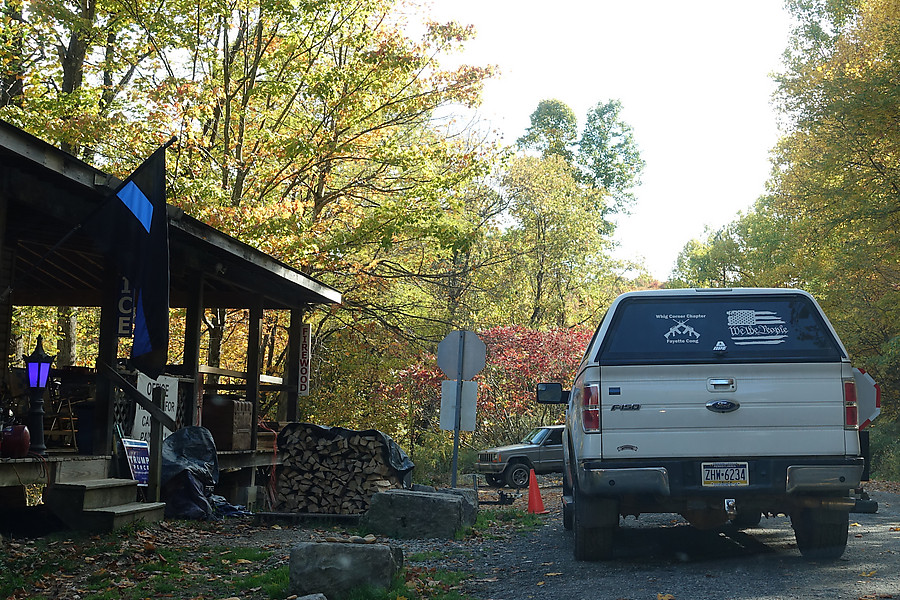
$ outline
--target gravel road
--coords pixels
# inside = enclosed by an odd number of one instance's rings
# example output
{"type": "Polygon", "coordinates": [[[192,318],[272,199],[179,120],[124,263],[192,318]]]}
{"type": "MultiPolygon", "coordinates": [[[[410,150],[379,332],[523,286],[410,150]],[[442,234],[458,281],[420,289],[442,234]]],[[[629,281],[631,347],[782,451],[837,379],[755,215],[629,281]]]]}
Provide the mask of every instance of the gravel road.
{"type": "MultiPolygon", "coordinates": [[[[464,571],[468,576],[461,588],[465,597],[480,600],[766,600],[786,599],[875,600],[900,597],[900,487],[895,484],[867,485],[866,490],[879,507],[876,514],[851,513],[850,539],[843,558],[833,561],[810,561],[800,557],[788,517],[763,518],[760,528],[743,531],[728,528],[717,531],[698,531],[677,515],[642,515],[639,521],[631,517],[622,521],[613,559],[597,563],[578,562],[573,559],[572,533],[564,530],[559,506],[560,478],[540,478],[542,502],[549,513],[541,516],[541,525],[532,531],[514,532],[495,527],[478,537],[468,537],[464,540],[377,540],[402,547],[408,568],[464,571]]],[[[295,543],[336,533],[302,526],[257,527],[244,524],[222,537],[222,532],[209,535],[209,543],[260,546],[286,555],[295,543]]],[[[527,492],[523,491],[513,506],[527,509],[527,492]]],[[[483,490],[481,499],[496,498],[496,491],[483,490]]]]}
{"type": "Polygon", "coordinates": [[[573,560],[571,532],[563,530],[560,512],[555,509],[559,491],[555,486],[543,488],[541,494],[550,513],[543,518],[543,527],[502,543],[485,542],[470,563],[481,575],[466,582],[466,593],[481,600],[568,599],[684,600],[689,599],[861,599],[900,598],[900,494],[869,490],[870,496],[880,505],[877,514],[851,513],[850,539],[844,557],[835,561],[807,561],[798,552],[788,517],[764,518],[759,528],[743,531],[728,529],[704,532],[692,528],[679,515],[647,515],[623,520],[613,559],[599,563],[584,563],[573,560]]]}

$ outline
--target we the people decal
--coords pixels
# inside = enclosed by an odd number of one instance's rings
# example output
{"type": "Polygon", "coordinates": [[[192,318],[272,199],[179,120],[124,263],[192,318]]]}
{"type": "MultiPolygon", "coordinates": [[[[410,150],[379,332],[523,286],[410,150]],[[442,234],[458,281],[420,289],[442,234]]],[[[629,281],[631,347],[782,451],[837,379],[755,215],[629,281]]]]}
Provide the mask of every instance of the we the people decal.
{"type": "Polygon", "coordinates": [[[789,331],[784,321],[775,311],[742,310],[731,310],[727,312],[728,326],[732,341],[737,345],[770,345],[785,343],[789,331]]]}

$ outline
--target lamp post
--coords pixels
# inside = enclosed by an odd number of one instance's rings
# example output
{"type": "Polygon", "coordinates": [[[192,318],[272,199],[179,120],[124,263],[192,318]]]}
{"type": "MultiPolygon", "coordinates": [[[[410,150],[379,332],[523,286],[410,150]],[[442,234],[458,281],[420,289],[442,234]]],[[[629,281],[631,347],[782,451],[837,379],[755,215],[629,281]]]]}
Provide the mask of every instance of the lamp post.
{"type": "Polygon", "coordinates": [[[43,455],[47,452],[44,440],[44,419],[43,396],[47,383],[51,364],[55,357],[49,355],[44,351],[42,343],[42,336],[38,335],[36,347],[31,355],[22,357],[26,364],[30,390],[30,403],[28,421],[31,442],[29,452],[38,455],[43,455]]]}

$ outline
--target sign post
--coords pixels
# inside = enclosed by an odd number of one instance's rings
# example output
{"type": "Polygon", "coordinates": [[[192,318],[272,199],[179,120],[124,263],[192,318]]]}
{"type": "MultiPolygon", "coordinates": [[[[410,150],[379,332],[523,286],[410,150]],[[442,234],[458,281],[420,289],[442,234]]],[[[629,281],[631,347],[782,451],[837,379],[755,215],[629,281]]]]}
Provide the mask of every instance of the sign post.
{"type": "MultiPolygon", "coordinates": [[[[486,348],[484,344],[473,331],[464,330],[450,332],[438,345],[437,362],[439,367],[447,378],[455,381],[455,396],[452,403],[453,411],[453,417],[454,443],[451,470],[451,487],[456,488],[459,440],[461,426],[464,395],[464,381],[470,379],[483,369],[485,365],[486,348]]],[[[445,403],[443,399],[443,392],[445,388],[442,384],[442,414],[445,403]]],[[[474,429],[474,409],[471,416],[472,429],[474,429]]],[[[471,406],[473,410],[475,405],[473,396],[471,406]]],[[[442,429],[446,421],[442,416],[442,429]]]]}

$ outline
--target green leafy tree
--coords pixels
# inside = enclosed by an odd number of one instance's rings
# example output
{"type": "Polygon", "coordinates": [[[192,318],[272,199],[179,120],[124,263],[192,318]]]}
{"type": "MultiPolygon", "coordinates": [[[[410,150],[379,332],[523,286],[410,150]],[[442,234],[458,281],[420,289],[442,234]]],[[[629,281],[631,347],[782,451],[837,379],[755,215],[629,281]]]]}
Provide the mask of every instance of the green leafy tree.
{"type": "Polygon", "coordinates": [[[775,208],[791,220],[791,234],[806,246],[800,262],[807,268],[799,277],[808,287],[818,291],[856,361],[875,373],[886,390],[898,389],[896,356],[892,350],[900,334],[895,307],[898,301],[900,229],[896,198],[900,183],[899,138],[895,126],[900,95],[894,82],[900,63],[900,4],[891,0],[868,2],[797,3],[799,28],[788,71],[780,78],[779,97],[782,109],[790,120],[790,133],[777,148],[773,183],[775,208]]]}
{"type": "Polygon", "coordinates": [[[773,209],[770,198],[761,198],[747,214],[739,213],[734,221],[715,231],[707,229],[703,238],[689,241],[679,254],[669,286],[688,287],[777,287],[796,286],[799,282],[795,274],[804,270],[802,248],[790,235],[791,221],[773,209]]]}
{"type": "Polygon", "coordinates": [[[583,171],[585,179],[606,192],[616,201],[610,204],[610,210],[624,210],[635,200],[631,189],[639,185],[641,174],[645,165],[634,138],[632,127],[621,118],[622,104],[617,99],[604,103],[599,103],[588,112],[586,123],[579,141],[576,161],[583,171]]]}
{"type": "Polygon", "coordinates": [[[675,284],[693,285],[791,286],[807,289],[819,299],[851,354],[853,363],[872,372],[883,388],[888,419],[898,411],[890,399],[900,385],[897,350],[900,331],[897,310],[900,285],[900,225],[896,198],[900,183],[899,138],[896,128],[898,93],[894,77],[900,65],[900,5],[896,0],[867,1],[799,0],[789,3],[797,24],[785,57],[785,72],[778,76],[778,105],[784,117],[785,134],[773,153],[774,168],[767,195],[729,225],[686,246],[679,258],[675,284]]]}
{"type": "Polygon", "coordinates": [[[573,151],[577,135],[577,120],[573,111],[568,105],[557,99],[541,100],[537,107],[530,117],[530,125],[525,134],[517,140],[519,148],[537,150],[543,157],[558,156],[568,163],[572,162],[574,156],[573,151]]]}
{"type": "Polygon", "coordinates": [[[596,313],[599,298],[598,283],[613,270],[607,253],[611,246],[608,237],[613,227],[605,218],[605,200],[602,191],[579,184],[574,170],[560,156],[552,155],[544,158],[525,156],[511,160],[502,182],[502,189],[507,201],[510,225],[498,235],[502,246],[513,252],[508,261],[484,274],[491,277],[491,297],[495,299],[495,305],[507,307],[509,311],[507,323],[518,323],[533,328],[566,326],[583,321],[596,313]]]}

